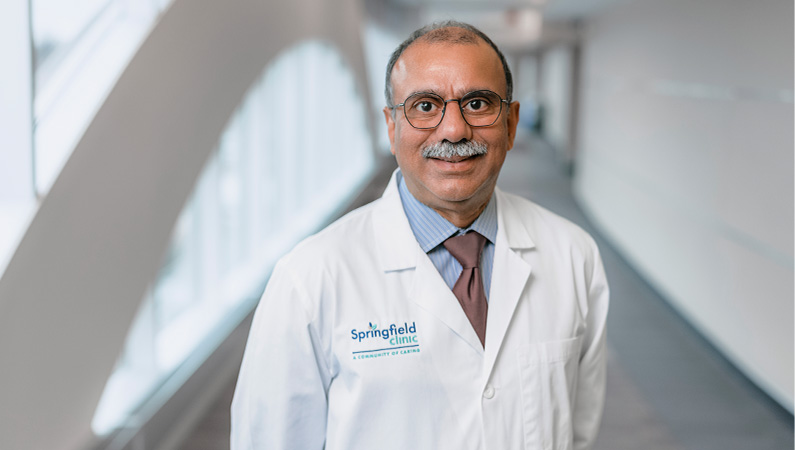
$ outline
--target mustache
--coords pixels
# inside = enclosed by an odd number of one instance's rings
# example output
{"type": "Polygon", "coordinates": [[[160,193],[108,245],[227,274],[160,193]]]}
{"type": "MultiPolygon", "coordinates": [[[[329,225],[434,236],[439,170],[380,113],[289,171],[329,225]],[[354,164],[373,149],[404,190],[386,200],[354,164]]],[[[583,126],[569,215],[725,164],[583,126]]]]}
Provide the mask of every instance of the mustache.
{"type": "Polygon", "coordinates": [[[422,156],[425,158],[437,158],[441,159],[457,157],[469,157],[487,154],[488,150],[486,145],[482,143],[474,141],[462,141],[455,143],[444,140],[427,146],[422,149],[422,156]]]}

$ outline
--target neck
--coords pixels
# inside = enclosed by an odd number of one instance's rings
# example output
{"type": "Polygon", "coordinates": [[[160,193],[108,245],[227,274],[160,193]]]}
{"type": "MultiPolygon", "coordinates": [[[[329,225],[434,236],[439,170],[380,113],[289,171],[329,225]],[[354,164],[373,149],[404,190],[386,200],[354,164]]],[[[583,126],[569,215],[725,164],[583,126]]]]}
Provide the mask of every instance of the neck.
{"type": "Polygon", "coordinates": [[[488,204],[488,198],[487,201],[474,207],[466,208],[446,209],[432,208],[444,218],[459,228],[465,228],[471,225],[480,215],[488,204]]]}

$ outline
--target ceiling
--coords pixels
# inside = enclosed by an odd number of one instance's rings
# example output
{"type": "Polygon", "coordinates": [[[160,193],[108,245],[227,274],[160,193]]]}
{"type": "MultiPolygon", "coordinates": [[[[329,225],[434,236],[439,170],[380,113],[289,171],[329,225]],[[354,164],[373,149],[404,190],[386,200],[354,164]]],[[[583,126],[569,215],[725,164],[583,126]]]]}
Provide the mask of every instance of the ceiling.
{"type": "Polygon", "coordinates": [[[395,27],[401,27],[403,35],[424,24],[440,20],[453,19],[473,24],[487,34],[499,45],[507,50],[514,49],[532,49],[557,42],[575,39],[577,32],[576,22],[615,4],[633,0],[368,0],[370,10],[376,9],[382,15],[389,15],[388,21],[395,27]]]}
{"type": "Polygon", "coordinates": [[[554,20],[570,20],[584,17],[613,4],[629,0],[383,0],[383,2],[415,7],[439,9],[446,9],[452,11],[481,10],[490,10],[488,11],[534,8],[541,9],[545,17],[554,20]]]}

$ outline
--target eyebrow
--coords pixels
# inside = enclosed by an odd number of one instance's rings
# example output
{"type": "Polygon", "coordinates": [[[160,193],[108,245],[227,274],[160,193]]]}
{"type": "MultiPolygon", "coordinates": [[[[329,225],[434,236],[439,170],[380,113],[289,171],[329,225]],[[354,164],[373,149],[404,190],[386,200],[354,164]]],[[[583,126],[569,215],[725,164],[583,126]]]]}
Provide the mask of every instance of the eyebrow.
{"type": "Polygon", "coordinates": [[[441,97],[444,98],[444,96],[440,93],[435,90],[431,89],[426,89],[428,90],[420,90],[414,91],[408,94],[405,98],[407,99],[412,96],[419,94],[433,94],[441,97]]]}
{"type": "MultiPolygon", "coordinates": [[[[419,94],[433,94],[443,98],[443,99],[447,100],[447,98],[441,93],[434,89],[422,89],[410,93],[405,97],[404,101],[410,97],[419,94]]],[[[486,87],[477,87],[473,88],[469,88],[463,91],[457,98],[461,98],[467,94],[472,92],[488,90],[497,93],[497,91],[492,88],[486,87]]]]}

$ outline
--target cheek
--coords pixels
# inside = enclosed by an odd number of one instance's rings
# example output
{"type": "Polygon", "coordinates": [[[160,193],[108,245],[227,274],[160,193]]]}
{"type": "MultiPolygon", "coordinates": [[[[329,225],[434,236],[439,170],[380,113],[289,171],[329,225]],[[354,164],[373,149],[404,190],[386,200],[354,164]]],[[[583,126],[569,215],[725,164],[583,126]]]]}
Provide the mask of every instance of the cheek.
{"type": "Polygon", "coordinates": [[[393,147],[397,151],[397,156],[401,157],[405,160],[413,158],[421,158],[421,148],[426,145],[425,141],[427,136],[418,133],[413,129],[411,130],[396,130],[395,139],[393,147]]]}
{"type": "Polygon", "coordinates": [[[508,143],[508,139],[503,130],[488,130],[489,132],[480,134],[473,137],[473,140],[483,143],[488,147],[490,153],[494,153],[498,152],[503,153],[507,152],[508,143]]]}

